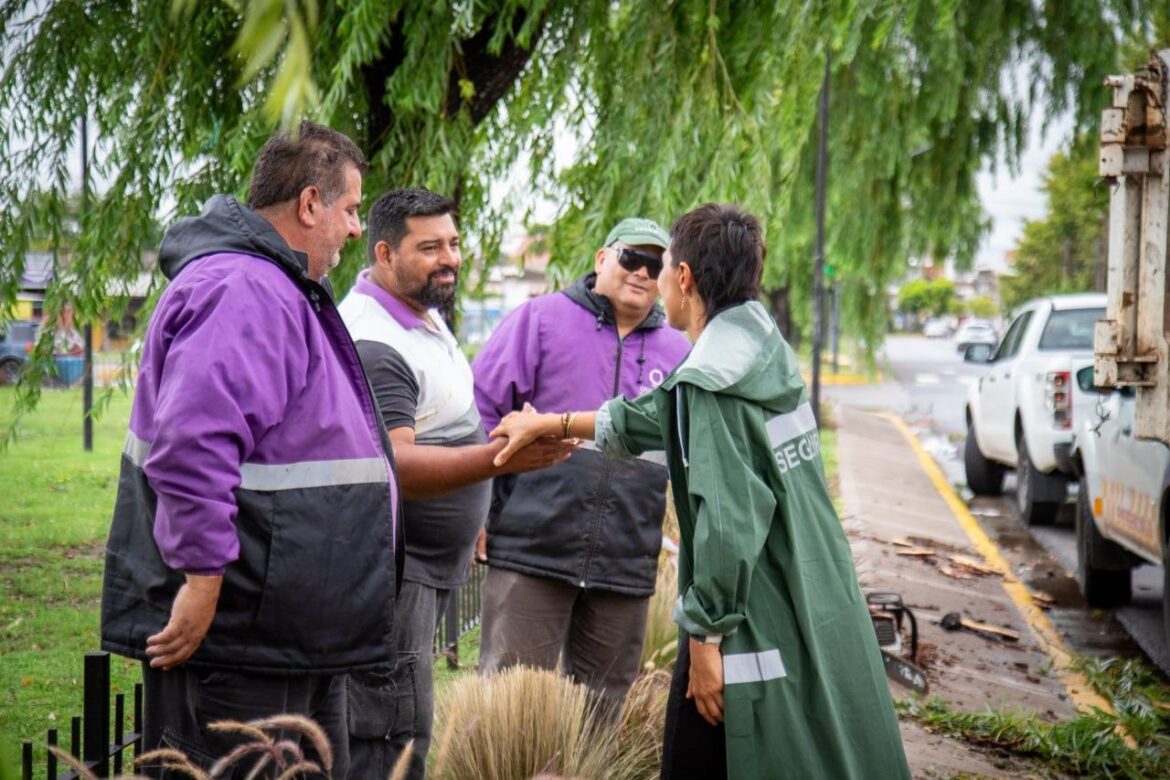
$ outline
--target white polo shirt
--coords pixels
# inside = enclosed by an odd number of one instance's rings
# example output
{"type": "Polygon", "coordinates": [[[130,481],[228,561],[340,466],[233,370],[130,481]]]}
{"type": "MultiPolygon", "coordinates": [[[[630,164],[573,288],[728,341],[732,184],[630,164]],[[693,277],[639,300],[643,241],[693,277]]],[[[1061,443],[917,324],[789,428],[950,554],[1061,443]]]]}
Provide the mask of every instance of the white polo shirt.
{"type": "Polygon", "coordinates": [[[433,310],[422,318],[402,302],[371,280],[368,269],[362,271],[354,287],[338,307],[340,313],[354,341],[368,340],[388,345],[399,353],[414,375],[419,388],[415,421],[415,435],[417,443],[444,443],[469,436],[482,426],[474,400],[473,377],[469,363],[438,312],[433,310]]]}

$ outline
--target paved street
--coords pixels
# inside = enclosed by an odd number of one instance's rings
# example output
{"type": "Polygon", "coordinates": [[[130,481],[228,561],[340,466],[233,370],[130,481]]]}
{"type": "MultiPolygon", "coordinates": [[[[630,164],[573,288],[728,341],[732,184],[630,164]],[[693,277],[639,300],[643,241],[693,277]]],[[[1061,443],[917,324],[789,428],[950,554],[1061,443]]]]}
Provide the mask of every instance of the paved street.
{"type": "MultiPolygon", "coordinates": [[[[947,573],[951,556],[976,556],[980,554],[938,485],[947,488],[939,474],[937,484],[924,467],[931,457],[911,445],[913,434],[891,418],[846,407],[838,409],[838,469],[845,527],[865,592],[897,592],[916,616],[919,636],[917,660],[929,684],[930,694],[962,709],[1002,706],[1027,709],[1046,719],[1068,719],[1086,702],[1087,686],[1056,669],[1054,659],[1034,634],[1028,619],[998,577],[947,573]],[[1015,632],[1020,641],[1008,642],[966,631],[949,632],[942,627],[943,616],[957,612],[967,619],[1015,632]],[[905,543],[933,551],[930,556],[906,556],[905,543]]],[[[932,733],[910,719],[899,722],[909,762],[914,777],[1009,777],[1038,776],[1037,766],[1026,759],[1012,759],[978,745],[932,733]]],[[[902,700],[911,695],[907,689],[893,684],[890,693],[902,700]]]]}
{"type": "MultiPolygon", "coordinates": [[[[1142,651],[1162,669],[1170,673],[1170,653],[1163,638],[1161,616],[1161,570],[1150,566],[1140,567],[1134,574],[1134,602],[1111,616],[1086,608],[1072,577],[1077,562],[1071,501],[1053,528],[1027,529],[1017,518],[1014,503],[1014,477],[1009,473],[1004,497],[996,499],[978,498],[970,502],[970,511],[1002,551],[1022,581],[1053,598],[1054,605],[1047,615],[1073,650],[1090,655],[1130,655],[1142,651]]],[[[951,340],[898,336],[887,339],[880,360],[883,382],[870,385],[825,387],[824,397],[847,409],[887,410],[900,416],[912,427],[925,448],[939,464],[948,479],[969,500],[961,456],[965,438],[964,401],[969,387],[977,381],[983,369],[962,362],[951,340]]]]}

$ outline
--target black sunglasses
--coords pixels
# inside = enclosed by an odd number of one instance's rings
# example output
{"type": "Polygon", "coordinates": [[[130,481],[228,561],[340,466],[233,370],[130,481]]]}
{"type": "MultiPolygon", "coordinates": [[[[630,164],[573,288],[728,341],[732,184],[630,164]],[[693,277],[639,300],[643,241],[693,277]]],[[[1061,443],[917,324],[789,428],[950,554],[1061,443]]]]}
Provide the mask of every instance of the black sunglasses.
{"type": "Polygon", "coordinates": [[[647,253],[640,252],[627,248],[615,249],[619,265],[627,271],[633,273],[645,266],[649,278],[657,279],[663,268],[663,259],[647,253]]]}

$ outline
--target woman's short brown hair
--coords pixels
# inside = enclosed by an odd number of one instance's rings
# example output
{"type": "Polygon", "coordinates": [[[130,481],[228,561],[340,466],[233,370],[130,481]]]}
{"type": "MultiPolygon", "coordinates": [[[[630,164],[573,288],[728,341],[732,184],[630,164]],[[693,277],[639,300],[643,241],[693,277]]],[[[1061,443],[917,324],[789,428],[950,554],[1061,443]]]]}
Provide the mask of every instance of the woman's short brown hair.
{"type": "Polygon", "coordinates": [[[708,320],[724,309],[759,297],[766,249],[763,241],[761,224],[755,216],[734,205],[707,203],[677,218],[670,229],[670,250],[673,266],[686,261],[694,278],[696,293],[703,302],[708,320]]]}

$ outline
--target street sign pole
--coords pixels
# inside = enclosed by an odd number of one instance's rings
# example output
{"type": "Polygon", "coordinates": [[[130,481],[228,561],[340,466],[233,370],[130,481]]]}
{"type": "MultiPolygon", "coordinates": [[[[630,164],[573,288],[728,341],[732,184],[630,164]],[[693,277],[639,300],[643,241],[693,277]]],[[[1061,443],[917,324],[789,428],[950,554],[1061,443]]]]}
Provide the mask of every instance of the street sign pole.
{"type": "MultiPolygon", "coordinates": [[[[83,399],[83,447],[86,452],[93,451],[93,423],[92,419],[93,401],[93,333],[91,320],[87,317],[83,330],[84,338],[83,399]]],[[[88,162],[87,105],[81,117],[81,175],[82,181],[80,207],[80,223],[83,230],[88,209],[89,167],[88,162]]]]}
{"type": "Polygon", "coordinates": [[[827,134],[829,115],[829,89],[830,57],[827,45],[826,49],[823,80],[818,107],[818,149],[816,179],[815,212],[816,227],[813,290],[814,295],[812,361],[811,374],[811,401],[815,417],[820,423],[821,356],[824,338],[824,274],[825,256],[824,247],[826,186],[828,159],[827,134]]]}

